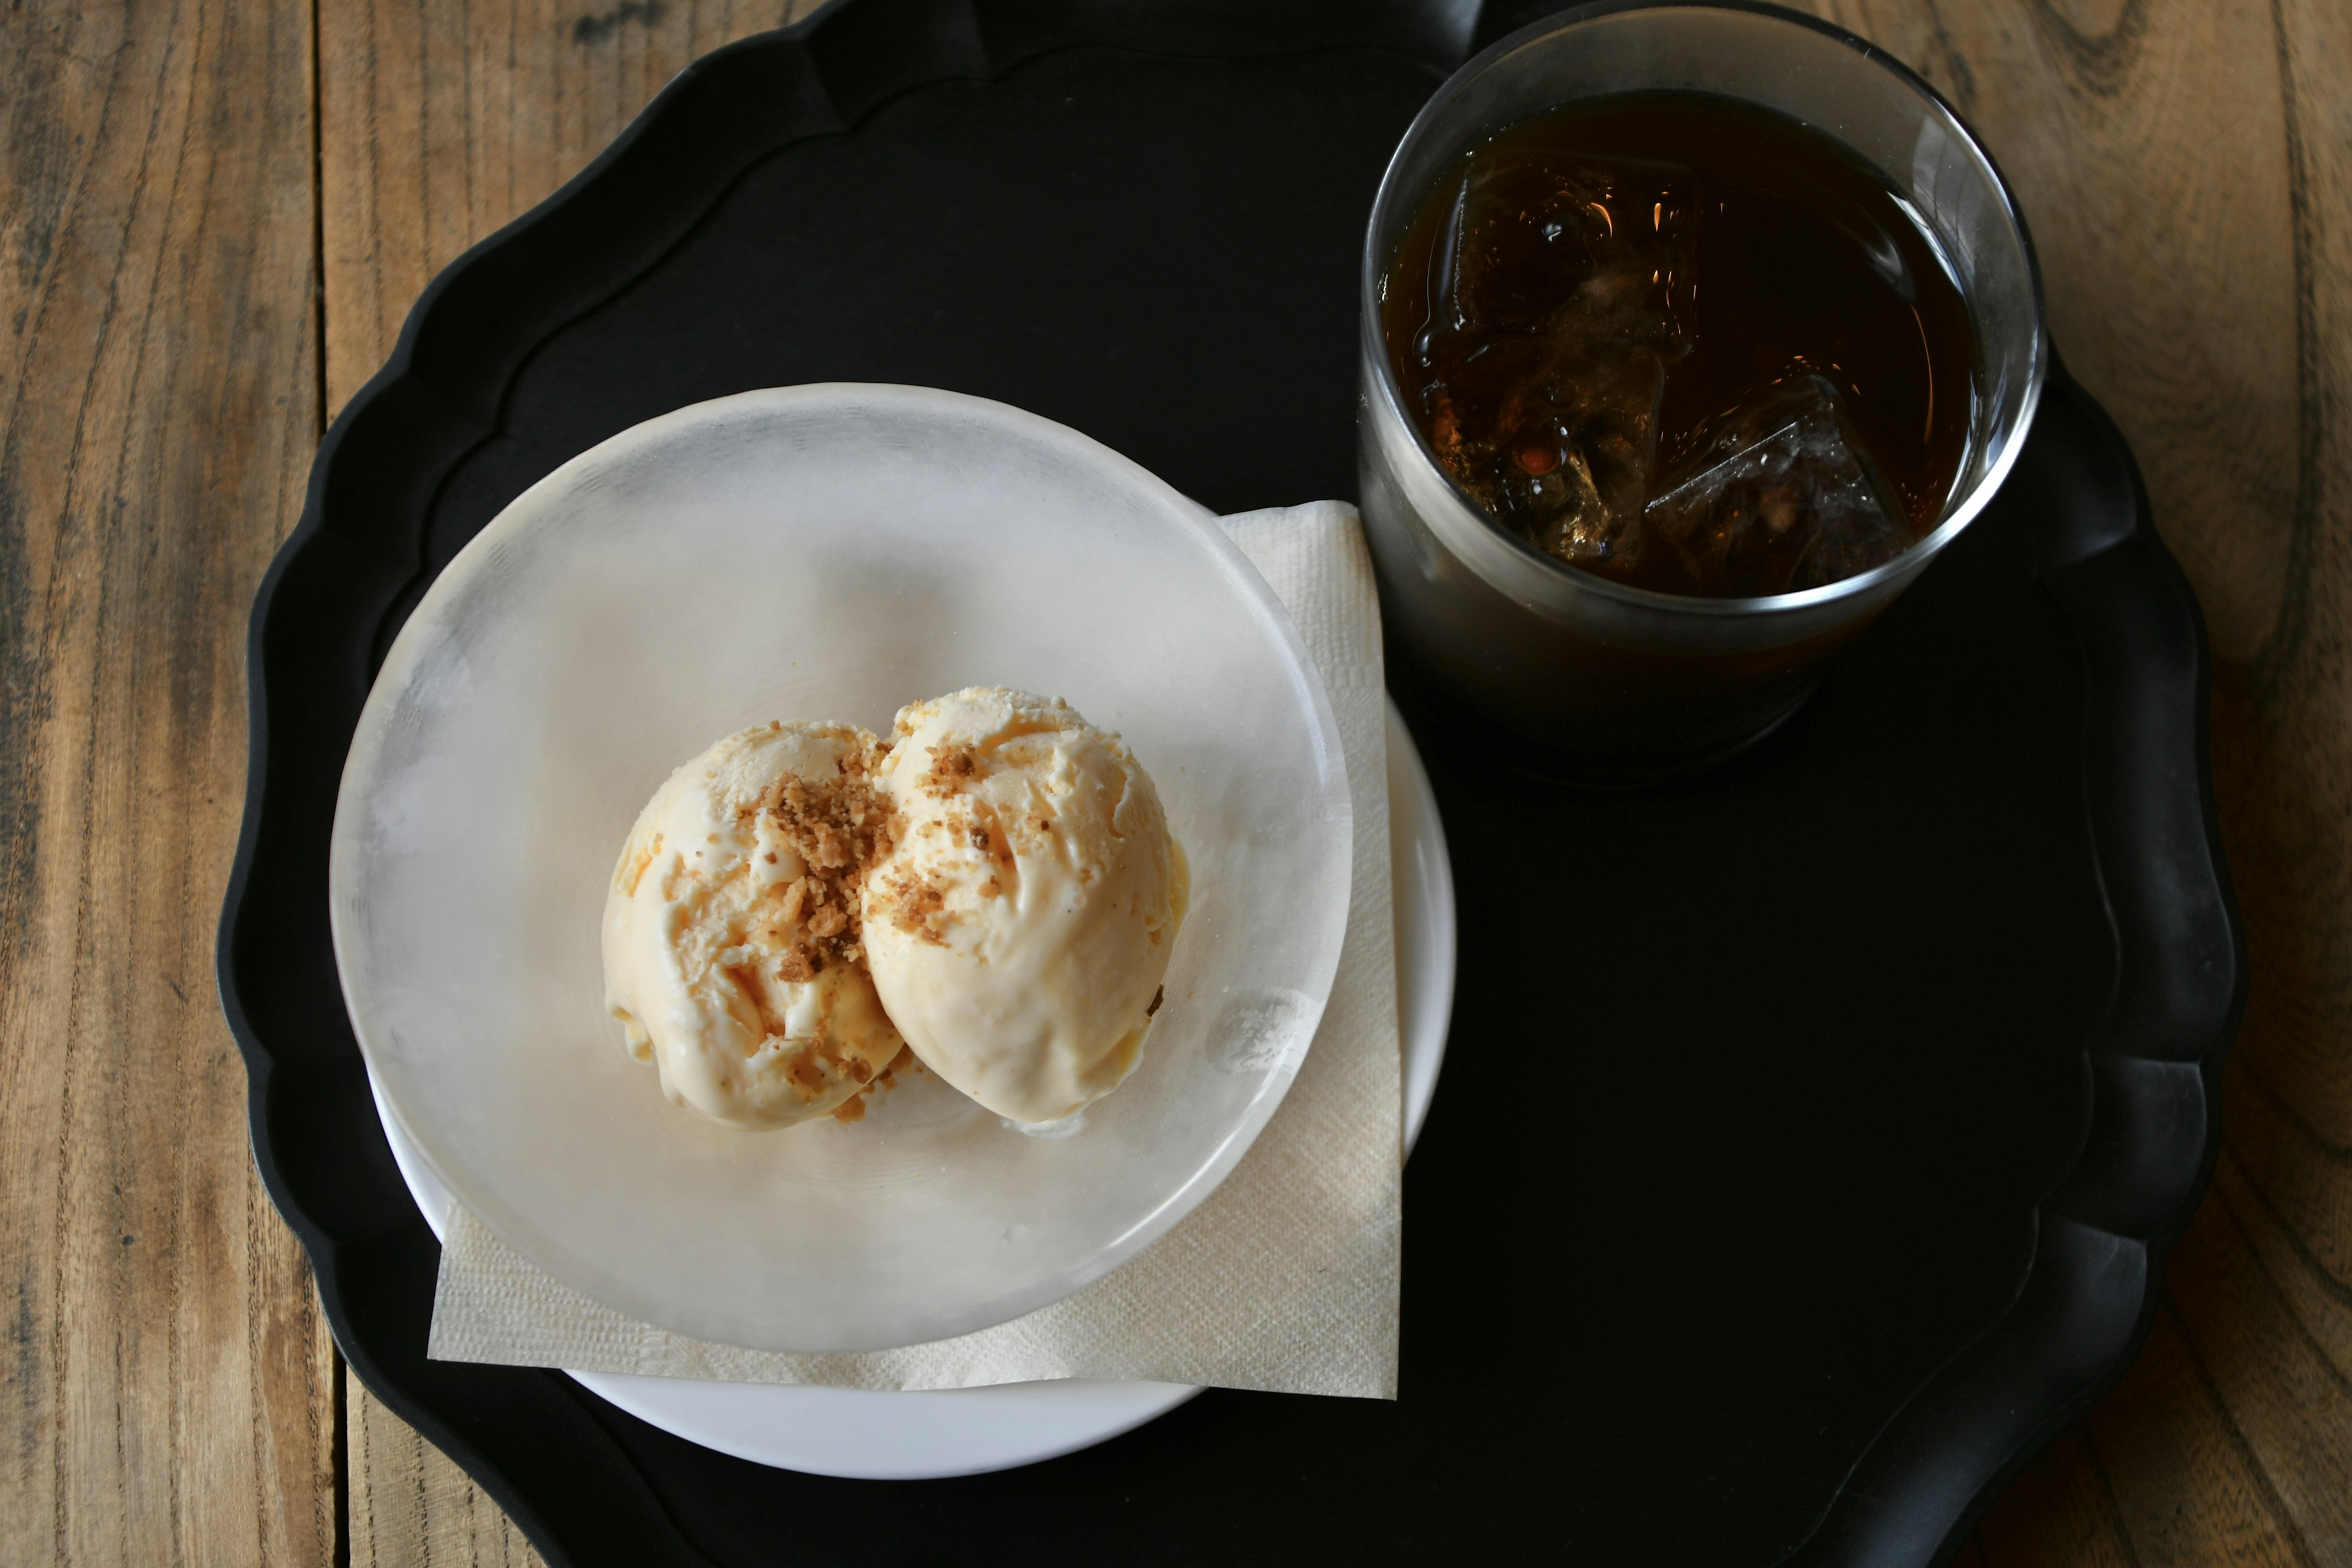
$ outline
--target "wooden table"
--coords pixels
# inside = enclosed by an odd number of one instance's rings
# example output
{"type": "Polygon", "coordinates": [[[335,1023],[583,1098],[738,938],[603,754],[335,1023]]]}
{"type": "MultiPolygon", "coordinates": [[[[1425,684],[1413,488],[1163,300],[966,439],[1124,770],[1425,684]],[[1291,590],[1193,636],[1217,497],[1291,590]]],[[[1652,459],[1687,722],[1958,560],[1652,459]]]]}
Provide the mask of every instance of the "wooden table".
{"type": "MultiPolygon", "coordinates": [[[[795,16],[802,0],[626,0],[590,13],[538,0],[151,0],[142,5],[24,0],[0,14],[0,1268],[11,1342],[0,1371],[0,1561],[129,1563],[451,1563],[533,1559],[502,1514],[343,1372],[299,1255],[256,1179],[246,1140],[245,1080],[212,981],[213,937],[244,791],[244,627],[257,579],[296,518],[324,423],[384,358],[408,306],[436,270],[582,166],[689,58],[795,16]]],[[[1914,63],[1972,118],[2020,191],[2042,253],[2055,337],[2135,444],[2162,528],[2201,595],[2217,653],[2213,764],[2252,955],[2252,1000],[2226,1077],[2227,1138],[2212,1191],[2181,1242],[2149,1347],[2119,1389],[2030,1468],[1961,1557],[1967,1564],[2352,1564],[2352,6],[2340,0],[1825,0],[1818,8],[1914,63]]]]}

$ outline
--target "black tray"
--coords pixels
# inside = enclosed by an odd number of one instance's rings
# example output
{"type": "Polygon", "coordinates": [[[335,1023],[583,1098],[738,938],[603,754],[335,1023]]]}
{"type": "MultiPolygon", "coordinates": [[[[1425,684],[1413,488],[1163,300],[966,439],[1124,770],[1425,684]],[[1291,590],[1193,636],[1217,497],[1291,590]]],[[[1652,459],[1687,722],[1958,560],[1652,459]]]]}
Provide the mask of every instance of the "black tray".
{"type": "Polygon", "coordinates": [[[652,414],[746,387],[841,378],[929,384],[1003,399],[1088,431],[1220,510],[1353,494],[1355,255],[1377,176],[1412,113],[1472,46],[1521,18],[1449,9],[964,0],[849,0],[796,29],[721,50],[686,72],[589,172],[435,281],[387,364],[328,432],[301,522],[264,584],[253,623],[251,790],[219,944],[224,1004],[247,1059],[256,1159],[310,1257],[336,1340],[365,1384],[472,1473],[555,1563],[929,1562],[1003,1548],[1040,1561],[1491,1560],[1542,1546],[1594,1562],[1913,1563],[1948,1556],[2008,1474],[2121,1374],[2147,1331],[2167,1250],[2205,1183],[2217,1139],[2214,1079],[2241,1009],[2244,967],[2205,781],[2202,624],[2112,426],[2061,372],[2004,496],[1843,661],[1800,719],[1734,769],[1646,795],[1582,795],[1532,780],[1403,685],[1452,834],[1464,918],[1449,1071],[1410,1175],[1402,1399],[1394,1405],[1218,1392],[1097,1449],[998,1477],[880,1487],[761,1469],[661,1434],[552,1373],[425,1361],[436,1248],[388,1156],[339,993],[325,924],[328,836],[343,752],[376,662],[432,574],[511,497],[565,458],[652,414]]]}

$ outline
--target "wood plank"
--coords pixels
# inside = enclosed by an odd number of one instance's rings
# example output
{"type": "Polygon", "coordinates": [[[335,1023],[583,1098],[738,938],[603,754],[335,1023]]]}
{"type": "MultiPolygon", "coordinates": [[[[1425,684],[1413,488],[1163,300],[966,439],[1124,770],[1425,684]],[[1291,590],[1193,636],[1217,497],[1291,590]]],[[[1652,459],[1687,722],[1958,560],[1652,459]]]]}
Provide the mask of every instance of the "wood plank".
{"type": "Polygon", "coordinates": [[[2078,1426],[2066,1432],[2019,1476],[1978,1535],[1983,1568],[2004,1568],[2010,1564],[2064,1564],[2071,1568],[2137,1568],[2128,1533],[2109,1483],[2086,1432],[2078,1426]]]}
{"type": "MultiPolygon", "coordinates": [[[[815,0],[698,0],[686,4],[562,5],[548,0],[483,5],[455,0],[324,0],[320,8],[321,228],[325,263],[326,382],[329,407],[338,410],[388,356],[409,308],[432,277],[469,247],[541,200],[595,156],[679,68],[717,47],[790,22],[815,8],[815,0]]],[[[537,1556],[488,1497],[353,1379],[349,1379],[349,1510],[353,1564],[401,1568],[412,1564],[537,1563],[537,1556]]]]}
{"type": "Polygon", "coordinates": [[[2137,1568],[2319,1568],[2287,1521],[2275,1491],[2233,1425],[2177,1314],[2161,1312],[2143,1356],[2123,1385],[2094,1412],[2087,1424],[2088,1449],[2102,1481],[2110,1487],[2137,1568]]]}
{"type": "Polygon", "coordinates": [[[2326,1144],[2248,1066],[2233,1062],[2223,1090],[2230,1124],[2224,1156],[2216,1176],[2230,1208],[2262,1256],[2263,1268],[2295,1305],[2296,1313],[2338,1373],[2352,1377],[2352,1151],[2326,1144]]]}
{"type": "Polygon", "coordinates": [[[349,1417],[348,1462],[350,1486],[348,1506],[351,1568],[394,1568],[401,1564],[429,1563],[437,1568],[542,1568],[542,1562],[519,1529],[448,1459],[379,1402],[346,1370],[349,1417]]]}
{"type": "Polygon", "coordinates": [[[2318,1563],[2352,1563],[2352,1294],[2322,1272],[2229,1151],[2216,1172],[2215,1194],[2197,1217],[2198,1236],[2183,1248],[2194,1264],[2174,1281],[2173,1296],[2231,1420],[2277,1495],[2296,1535],[2318,1563]]]}
{"type": "Polygon", "coordinates": [[[2228,846],[2252,948],[2252,994],[2224,1089],[2226,1146],[2214,1193],[2185,1238],[2168,1286],[2181,1325],[2238,1447],[2260,1477],[2275,1525],[2313,1563],[2352,1560],[2352,1386],[2346,1383],[2347,1318],[2352,1318],[2352,1060],[2346,1049],[2352,1012],[2352,847],[2344,828],[2352,810],[2352,14],[2339,4],[2286,0],[2274,9],[2296,283],[2297,353],[2278,365],[2298,389],[2289,568],[2275,629],[2252,658],[2224,669],[2217,693],[2215,767],[2228,846]]]}
{"type": "Polygon", "coordinates": [[[2286,161],[2294,173],[2299,352],[2279,367],[2301,386],[2293,573],[2276,634],[2243,668],[2231,671],[2217,714],[2216,763],[2232,859],[2254,954],[2254,988],[2236,1069],[2260,1081],[2272,1109],[2301,1128],[2306,1146],[2289,1159],[2305,1171],[2304,1224],[2328,1226],[2337,1274],[2352,1278],[2352,974],[2344,958],[2352,937],[2352,842],[2344,830],[2352,798],[2352,97],[2343,86],[2352,71],[2352,12],[2330,0],[2282,0],[2282,52],[2294,114],[2286,161]]]}
{"type": "Polygon", "coordinates": [[[252,595],[274,548],[294,521],[319,432],[310,9],[299,0],[215,6],[28,2],[0,12],[0,1257],[6,1258],[13,1346],[0,1376],[10,1436],[0,1451],[0,1561],[321,1564],[335,1553],[332,1352],[300,1252],[261,1192],[247,1150],[245,1075],[221,1016],[213,978],[213,932],[241,814],[246,742],[243,640],[252,595]]]}

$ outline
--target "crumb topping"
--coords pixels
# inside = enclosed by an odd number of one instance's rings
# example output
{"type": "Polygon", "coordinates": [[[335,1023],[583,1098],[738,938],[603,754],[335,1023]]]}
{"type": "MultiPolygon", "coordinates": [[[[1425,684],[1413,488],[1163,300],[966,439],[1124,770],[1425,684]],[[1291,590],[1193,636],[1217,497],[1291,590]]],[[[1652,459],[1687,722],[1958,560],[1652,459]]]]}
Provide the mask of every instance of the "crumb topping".
{"type": "Polygon", "coordinates": [[[861,964],[863,961],[859,890],[869,871],[891,850],[898,824],[887,800],[874,788],[865,757],[854,752],[843,759],[837,778],[814,784],[797,778],[782,779],[741,816],[764,821],[775,838],[801,858],[803,875],[770,886],[754,912],[753,934],[766,951],[778,953],[775,977],[788,984],[806,984],[832,963],[861,964]]]}
{"type": "Polygon", "coordinates": [[[933,761],[921,780],[922,786],[935,796],[945,798],[959,793],[967,783],[980,774],[976,748],[968,745],[927,748],[933,761]]]}
{"type": "Polygon", "coordinates": [[[874,881],[868,896],[876,913],[889,921],[891,924],[933,945],[947,946],[945,899],[940,889],[910,869],[904,868],[874,881]]]}
{"type": "MultiPolygon", "coordinates": [[[[874,878],[868,891],[868,910],[894,926],[932,945],[948,946],[947,888],[930,875],[913,867],[902,867],[874,878]]],[[[1018,862],[1012,841],[992,806],[965,800],[953,806],[944,830],[951,842],[964,846],[982,857],[988,872],[976,885],[977,895],[985,900],[1010,897],[1017,891],[1018,862]]],[[[936,818],[921,826],[925,834],[941,831],[943,821],[936,818]]]]}
{"type": "Polygon", "coordinates": [[[877,1076],[861,1061],[852,1069],[859,1076],[863,1088],[830,1112],[835,1121],[846,1124],[862,1121],[866,1113],[866,1100],[877,1089],[886,1093],[895,1090],[897,1076],[900,1074],[920,1075],[925,1069],[909,1047],[903,1047],[877,1076]]]}

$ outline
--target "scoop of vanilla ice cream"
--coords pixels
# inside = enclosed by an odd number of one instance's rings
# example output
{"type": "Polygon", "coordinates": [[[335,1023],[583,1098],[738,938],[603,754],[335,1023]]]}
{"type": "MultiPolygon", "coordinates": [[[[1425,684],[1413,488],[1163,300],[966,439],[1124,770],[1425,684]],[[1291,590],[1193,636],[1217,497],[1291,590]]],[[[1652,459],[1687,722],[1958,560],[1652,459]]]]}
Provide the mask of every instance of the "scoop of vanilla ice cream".
{"type": "Polygon", "coordinates": [[[949,1083],[1000,1115],[1028,1124],[1062,1120],[1116,1088],[1135,1065],[1160,994],[1187,897],[1183,868],[1152,781],[1118,737],[1096,729],[1064,701],[1002,689],[978,687],[901,710],[877,781],[896,808],[893,847],[876,864],[866,887],[866,937],[872,973],[886,1008],[919,1059],[949,1083]]]}
{"type": "Polygon", "coordinates": [[[656,1064],[667,1098],[726,1123],[747,1128],[782,1127],[835,1110],[887,1068],[902,1046],[863,963],[858,884],[887,835],[887,806],[870,789],[877,740],[855,726],[778,722],[727,737],[677,770],[645,806],[624,847],[605,903],[602,941],[608,1009],[622,1022],[630,1054],[656,1064]]]}

